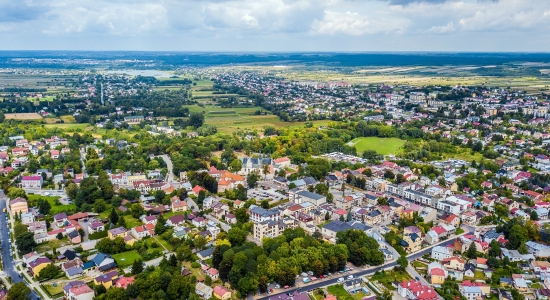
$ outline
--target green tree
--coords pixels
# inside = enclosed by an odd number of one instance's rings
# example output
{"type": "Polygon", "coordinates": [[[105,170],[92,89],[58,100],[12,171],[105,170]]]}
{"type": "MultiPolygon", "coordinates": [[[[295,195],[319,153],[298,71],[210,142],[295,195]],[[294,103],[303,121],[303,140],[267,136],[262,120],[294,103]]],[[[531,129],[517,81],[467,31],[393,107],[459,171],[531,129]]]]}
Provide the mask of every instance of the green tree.
{"type": "Polygon", "coordinates": [[[79,187],[75,184],[71,182],[72,183],[69,183],[65,189],[66,192],[68,197],[72,199],[76,199],[77,195],[79,191],[79,187]]]}
{"type": "Polygon", "coordinates": [[[391,300],[393,299],[393,295],[392,294],[389,290],[385,289],[383,293],[381,295],[377,295],[376,298],[376,300],[391,300]]]}
{"type": "Polygon", "coordinates": [[[194,240],[194,244],[196,249],[203,250],[206,244],[206,239],[202,236],[201,235],[197,235],[194,240]]]}
{"type": "Polygon", "coordinates": [[[119,217],[118,213],[117,213],[115,208],[113,207],[111,210],[109,217],[110,222],[113,224],[117,224],[119,219],[119,217]]]}
{"type": "Polygon", "coordinates": [[[227,237],[232,246],[238,246],[243,244],[246,240],[246,238],[248,234],[246,231],[235,227],[236,228],[231,228],[228,232],[227,237]]]}
{"type": "Polygon", "coordinates": [[[247,183],[249,188],[253,188],[256,187],[256,184],[259,179],[257,174],[254,172],[252,173],[250,173],[247,177],[247,183]]]}
{"type": "Polygon", "coordinates": [[[467,251],[466,256],[471,259],[473,259],[477,258],[477,255],[476,246],[474,242],[472,242],[468,248],[467,251]]]}
{"type": "Polygon", "coordinates": [[[21,188],[11,188],[8,193],[8,197],[11,199],[18,198],[18,197],[27,199],[27,196],[25,191],[21,188]]]}
{"type": "Polygon", "coordinates": [[[143,206],[137,203],[136,203],[131,206],[130,211],[133,217],[137,219],[139,219],[145,212],[143,206]]]}
{"type": "Polygon", "coordinates": [[[31,289],[22,281],[20,282],[12,285],[10,289],[8,290],[7,297],[8,300],[31,300],[31,289]]]}
{"type": "Polygon", "coordinates": [[[49,264],[38,273],[40,279],[43,280],[55,278],[59,275],[60,271],[53,263],[49,264]]]}
{"type": "Polygon", "coordinates": [[[49,214],[51,209],[51,205],[49,202],[49,201],[43,199],[39,199],[37,203],[40,213],[44,215],[48,215],[49,214]]]}
{"type": "Polygon", "coordinates": [[[155,235],[159,235],[165,232],[166,232],[167,229],[165,225],[166,224],[166,220],[164,218],[162,214],[159,214],[157,218],[157,222],[154,229],[155,235]]]}
{"type": "Polygon", "coordinates": [[[34,239],[34,233],[30,232],[26,232],[22,234],[16,239],[16,244],[17,248],[21,255],[22,254],[26,254],[34,250],[32,249],[37,246],[37,245],[34,239]]]}
{"type": "Polygon", "coordinates": [[[229,164],[229,168],[230,172],[236,173],[240,171],[242,168],[242,163],[240,159],[235,159],[229,164]]]}
{"type": "Polygon", "coordinates": [[[501,253],[501,248],[497,241],[496,240],[492,240],[490,244],[490,248],[488,252],[488,255],[491,257],[499,257],[501,253]]]}
{"type": "Polygon", "coordinates": [[[539,219],[537,212],[534,210],[533,209],[530,213],[530,220],[536,221],[540,220],[539,219]]]}
{"type": "Polygon", "coordinates": [[[131,271],[133,275],[136,275],[142,273],[144,268],[143,269],[143,264],[142,260],[138,259],[134,261],[132,265],[132,271],[131,271]]]}
{"type": "Polygon", "coordinates": [[[156,204],[157,203],[163,203],[164,197],[165,199],[166,194],[163,190],[160,190],[156,191],[156,192],[154,196],[156,204]]]}
{"type": "Polygon", "coordinates": [[[329,212],[327,211],[325,215],[325,221],[328,221],[330,218],[329,212]]]}
{"type": "Polygon", "coordinates": [[[405,269],[408,265],[409,263],[407,257],[405,255],[401,255],[397,260],[397,264],[403,269],[405,269]]]}
{"type": "Polygon", "coordinates": [[[196,129],[204,124],[204,116],[202,113],[196,112],[195,113],[191,113],[191,114],[188,121],[188,126],[192,126],[196,129]]]}
{"type": "Polygon", "coordinates": [[[529,239],[527,229],[523,226],[519,224],[517,224],[512,226],[510,230],[507,246],[509,249],[516,250],[520,245],[525,243],[529,239]]]}

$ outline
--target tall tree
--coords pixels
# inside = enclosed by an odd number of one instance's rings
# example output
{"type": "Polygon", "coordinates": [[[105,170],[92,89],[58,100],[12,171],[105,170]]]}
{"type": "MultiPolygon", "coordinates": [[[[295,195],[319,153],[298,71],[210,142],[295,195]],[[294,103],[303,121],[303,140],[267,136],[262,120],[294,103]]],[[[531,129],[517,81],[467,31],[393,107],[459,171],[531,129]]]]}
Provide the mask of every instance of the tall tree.
{"type": "Polygon", "coordinates": [[[116,225],[118,223],[119,217],[118,213],[117,213],[115,208],[113,207],[110,213],[109,220],[110,218],[111,223],[116,225]]]}

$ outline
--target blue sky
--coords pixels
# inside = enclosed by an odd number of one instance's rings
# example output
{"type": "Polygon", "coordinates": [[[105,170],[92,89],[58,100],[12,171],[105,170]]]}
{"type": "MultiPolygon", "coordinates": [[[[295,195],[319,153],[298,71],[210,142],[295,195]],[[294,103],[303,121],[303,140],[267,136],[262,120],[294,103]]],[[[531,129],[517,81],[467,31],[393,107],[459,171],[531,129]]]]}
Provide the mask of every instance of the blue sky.
{"type": "Polygon", "coordinates": [[[0,0],[0,50],[147,50],[212,51],[550,51],[550,1],[546,0],[297,0],[133,0],[0,0]]]}

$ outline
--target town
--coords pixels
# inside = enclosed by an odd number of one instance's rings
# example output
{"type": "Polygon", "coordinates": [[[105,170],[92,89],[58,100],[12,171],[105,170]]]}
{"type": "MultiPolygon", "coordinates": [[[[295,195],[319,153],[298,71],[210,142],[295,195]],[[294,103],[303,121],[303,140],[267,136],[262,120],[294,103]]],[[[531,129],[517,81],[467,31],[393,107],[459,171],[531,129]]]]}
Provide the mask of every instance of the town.
{"type": "MultiPolygon", "coordinates": [[[[302,81],[285,78],[281,71],[256,72],[222,69],[180,68],[169,78],[114,73],[56,72],[54,80],[27,87],[0,85],[2,117],[0,145],[1,219],[7,222],[1,228],[2,266],[0,299],[16,295],[33,299],[291,299],[547,299],[550,294],[550,218],[550,136],[548,126],[550,103],[547,94],[516,88],[481,85],[424,85],[302,81]]],[[[17,69],[4,69],[4,75],[21,76],[17,69]]]]}

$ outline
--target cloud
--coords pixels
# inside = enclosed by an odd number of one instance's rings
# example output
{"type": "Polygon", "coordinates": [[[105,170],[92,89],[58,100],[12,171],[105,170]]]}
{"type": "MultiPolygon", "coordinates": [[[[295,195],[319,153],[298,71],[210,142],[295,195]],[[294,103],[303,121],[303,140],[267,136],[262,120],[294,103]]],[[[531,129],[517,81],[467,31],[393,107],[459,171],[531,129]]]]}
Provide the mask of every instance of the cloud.
{"type": "Polygon", "coordinates": [[[315,33],[332,35],[337,34],[343,34],[357,36],[368,34],[372,34],[394,32],[398,33],[403,32],[407,26],[407,22],[402,20],[376,19],[367,17],[357,13],[345,12],[346,13],[326,11],[323,20],[315,20],[312,24],[312,28],[315,33]]]}
{"type": "Polygon", "coordinates": [[[24,1],[20,2],[0,0],[0,23],[11,22],[21,22],[33,20],[36,20],[46,12],[49,11],[47,7],[31,2],[24,1]]]}
{"type": "Polygon", "coordinates": [[[442,26],[434,26],[429,29],[428,32],[437,33],[444,33],[456,30],[452,21],[447,24],[448,25],[442,26]]]}

